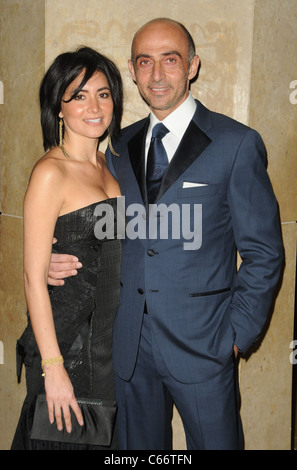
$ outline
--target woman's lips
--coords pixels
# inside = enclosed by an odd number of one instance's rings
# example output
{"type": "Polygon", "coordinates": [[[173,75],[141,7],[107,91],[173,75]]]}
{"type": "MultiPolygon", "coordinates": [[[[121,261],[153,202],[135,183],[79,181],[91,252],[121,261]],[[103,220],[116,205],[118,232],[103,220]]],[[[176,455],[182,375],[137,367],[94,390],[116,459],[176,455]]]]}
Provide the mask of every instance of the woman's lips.
{"type": "Polygon", "coordinates": [[[96,125],[102,122],[102,118],[97,118],[93,119],[84,119],[84,123],[85,122],[92,125],[96,125]]]}

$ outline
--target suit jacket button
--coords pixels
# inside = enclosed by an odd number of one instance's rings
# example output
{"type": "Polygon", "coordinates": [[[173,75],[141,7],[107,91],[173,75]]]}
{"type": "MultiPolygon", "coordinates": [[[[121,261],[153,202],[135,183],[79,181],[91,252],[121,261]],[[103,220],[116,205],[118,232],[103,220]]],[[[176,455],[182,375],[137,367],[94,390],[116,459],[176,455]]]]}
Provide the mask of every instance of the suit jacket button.
{"type": "Polygon", "coordinates": [[[143,293],[144,295],[144,291],[140,288],[138,288],[138,293],[142,295],[143,293]]]}
{"type": "Polygon", "coordinates": [[[152,256],[151,257],[155,255],[156,253],[154,250],[150,249],[147,251],[148,256],[152,256]]]}

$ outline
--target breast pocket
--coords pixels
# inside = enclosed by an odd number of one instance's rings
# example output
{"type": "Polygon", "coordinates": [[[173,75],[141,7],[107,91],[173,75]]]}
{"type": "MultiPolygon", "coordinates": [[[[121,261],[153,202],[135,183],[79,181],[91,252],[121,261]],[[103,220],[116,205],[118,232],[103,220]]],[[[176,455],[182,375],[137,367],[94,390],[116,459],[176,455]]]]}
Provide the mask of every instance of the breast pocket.
{"type": "Polygon", "coordinates": [[[208,197],[220,193],[220,185],[218,184],[208,184],[204,186],[196,186],[179,188],[178,191],[178,198],[182,199],[185,198],[191,198],[208,197]]]}

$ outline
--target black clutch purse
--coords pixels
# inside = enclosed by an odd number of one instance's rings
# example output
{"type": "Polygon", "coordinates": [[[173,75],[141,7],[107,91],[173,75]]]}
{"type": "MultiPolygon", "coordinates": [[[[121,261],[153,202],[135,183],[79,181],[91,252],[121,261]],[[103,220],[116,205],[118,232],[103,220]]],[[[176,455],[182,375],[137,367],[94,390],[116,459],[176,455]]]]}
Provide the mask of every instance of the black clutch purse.
{"type": "Polygon", "coordinates": [[[77,398],[78,405],[80,406],[84,422],[83,426],[80,426],[72,410],[71,411],[72,432],[68,433],[63,425],[63,431],[59,431],[55,422],[51,425],[48,415],[48,409],[45,394],[38,395],[34,415],[33,424],[30,437],[31,439],[60,442],[80,444],[104,446],[109,446],[112,439],[116,415],[116,402],[97,399],[89,399],[77,398]]]}

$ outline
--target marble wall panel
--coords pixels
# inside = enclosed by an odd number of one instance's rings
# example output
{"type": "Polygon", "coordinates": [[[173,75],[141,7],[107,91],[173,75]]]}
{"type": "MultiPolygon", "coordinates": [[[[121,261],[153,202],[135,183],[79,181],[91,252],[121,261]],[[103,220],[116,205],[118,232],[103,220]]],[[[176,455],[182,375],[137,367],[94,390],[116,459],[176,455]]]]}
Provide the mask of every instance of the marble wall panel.
{"type": "Polygon", "coordinates": [[[288,85],[296,78],[297,62],[296,48],[297,40],[297,4],[295,0],[286,0],[280,3],[276,0],[255,0],[253,52],[251,75],[250,125],[260,131],[266,145],[268,154],[268,170],[279,204],[285,250],[286,265],[282,282],[269,328],[259,349],[247,362],[242,361],[241,369],[242,413],[247,449],[289,449],[291,444],[292,369],[292,365],[289,360],[290,351],[289,346],[293,339],[294,323],[294,298],[296,259],[297,181],[297,162],[296,158],[297,148],[297,105],[292,104],[289,98],[291,90],[288,85]]]}
{"type": "Polygon", "coordinates": [[[290,344],[293,339],[294,321],[294,312],[296,257],[297,224],[282,224],[286,264],[281,285],[264,339],[257,346],[251,355],[245,359],[241,359],[240,364],[241,413],[245,437],[245,450],[289,450],[291,445],[292,377],[292,364],[290,360],[291,349],[290,344]]]}
{"type": "Polygon", "coordinates": [[[281,3],[277,0],[257,0],[255,4],[255,15],[252,68],[251,73],[250,124],[260,132],[267,147],[268,155],[268,169],[280,206],[281,221],[285,222],[297,220],[297,192],[296,188],[297,174],[297,104],[293,104],[290,99],[291,90],[290,83],[297,79],[297,56],[296,52],[297,36],[297,5],[296,0],[286,0],[281,3]]]}
{"type": "Polygon", "coordinates": [[[178,2],[174,16],[186,24],[193,36],[201,63],[199,78],[192,87],[192,92],[209,108],[230,116],[244,123],[248,123],[250,75],[251,67],[254,5],[254,0],[242,1],[227,0],[223,2],[219,1],[187,0],[185,3],[178,2]]]}
{"type": "Polygon", "coordinates": [[[0,242],[0,340],[2,341],[4,350],[4,363],[0,365],[0,449],[9,449],[15,430],[25,393],[25,387],[24,374],[22,383],[18,386],[16,372],[16,341],[24,328],[26,323],[26,309],[24,296],[22,268],[22,219],[13,217],[1,216],[0,223],[1,236],[0,242]]]}
{"type": "Polygon", "coordinates": [[[22,252],[22,211],[23,199],[30,173],[34,163],[43,153],[39,119],[38,89],[41,78],[44,72],[44,27],[45,7],[44,0],[0,0],[0,79],[3,84],[3,99],[0,105],[1,209],[0,224],[0,337],[4,350],[4,364],[0,364],[0,449],[9,449],[25,394],[25,381],[18,386],[16,375],[16,358],[15,351],[16,341],[26,324],[26,310],[23,283],[22,252]]]}
{"type": "Polygon", "coordinates": [[[66,50],[71,50],[84,43],[101,51],[114,60],[119,67],[123,77],[125,93],[125,110],[123,120],[123,126],[147,115],[147,108],[141,99],[128,71],[127,62],[130,56],[130,46],[135,31],[146,22],[156,17],[168,17],[183,22],[189,29],[193,35],[202,64],[199,79],[192,87],[193,94],[214,110],[230,115],[244,122],[248,120],[249,83],[252,46],[253,0],[227,0],[223,2],[219,0],[186,0],[182,2],[175,0],[167,0],[163,2],[152,0],[147,4],[138,0],[107,0],[82,2],[78,0],[47,0],[46,31],[46,65],[48,66],[57,55],[66,50]]]}
{"type": "Polygon", "coordinates": [[[3,213],[22,215],[22,205],[24,193],[32,167],[43,152],[39,120],[38,90],[40,81],[44,71],[44,9],[41,16],[41,8],[45,6],[43,0],[22,1],[12,0],[2,0],[1,4],[0,35],[0,73],[4,88],[4,103],[0,109],[1,135],[1,209],[3,213]],[[32,18],[38,18],[38,21],[32,23],[32,18]]]}

